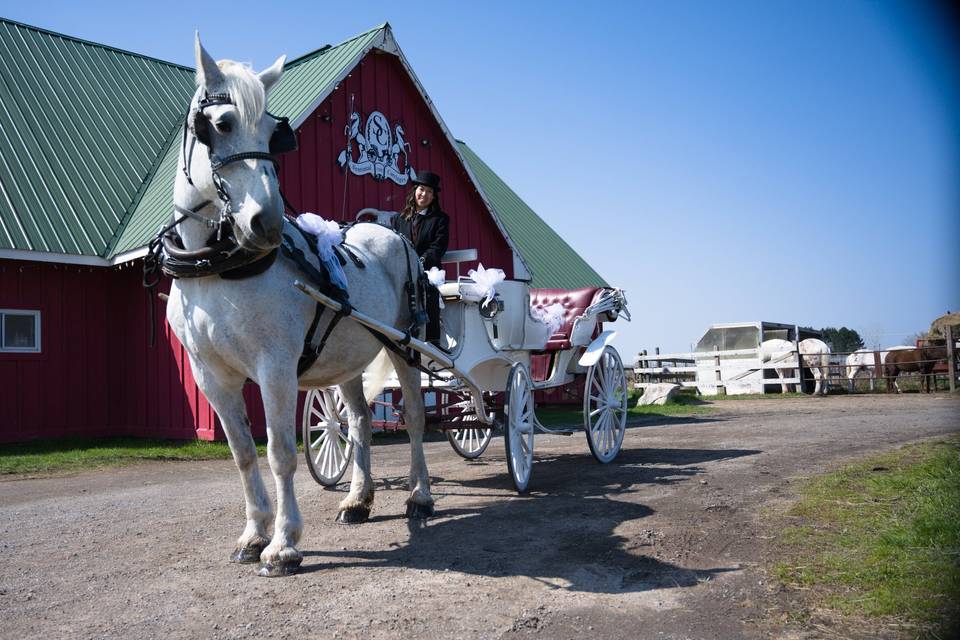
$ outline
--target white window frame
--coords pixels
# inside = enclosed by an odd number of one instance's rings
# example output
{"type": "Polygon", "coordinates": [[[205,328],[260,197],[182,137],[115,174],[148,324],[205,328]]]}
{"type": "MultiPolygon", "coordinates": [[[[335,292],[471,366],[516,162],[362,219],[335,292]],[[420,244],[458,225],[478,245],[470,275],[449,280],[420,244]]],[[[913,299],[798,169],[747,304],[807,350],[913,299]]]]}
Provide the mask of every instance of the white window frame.
{"type": "Polygon", "coordinates": [[[17,309],[0,309],[0,353],[41,353],[41,313],[39,310],[17,309]],[[32,315],[34,319],[34,323],[36,342],[34,347],[26,348],[21,347],[17,348],[4,346],[4,342],[3,329],[5,325],[4,316],[8,314],[11,315],[32,315]]]}

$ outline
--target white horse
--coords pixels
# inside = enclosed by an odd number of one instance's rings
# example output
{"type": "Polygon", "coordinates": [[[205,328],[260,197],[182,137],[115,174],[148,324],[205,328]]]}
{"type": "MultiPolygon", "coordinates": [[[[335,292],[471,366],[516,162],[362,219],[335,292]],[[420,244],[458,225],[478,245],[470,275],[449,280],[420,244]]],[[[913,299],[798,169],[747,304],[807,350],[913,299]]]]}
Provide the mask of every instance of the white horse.
{"type": "MultiPolygon", "coordinates": [[[[802,366],[810,369],[815,381],[814,395],[825,395],[829,370],[829,359],[830,349],[826,343],[818,339],[809,338],[801,341],[798,346],[802,361],[802,366]]],[[[761,360],[765,363],[784,364],[775,368],[777,374],[781,381],[786,377],[793,377],[797,369],[797,360],[793,342],[781,339],[770,339],[761,342],[761,360]]],[[[784,394],[788,391],[787,385],[781,382],[781,389],[784,394]]]]}
{"type": "MultiPolygon", "coordinates": [[[[851,384],[855,383],[857,376],[861,373],[865,373],[869,374],[875,366],[874,354],[874,350],[868,349],[860,349],[848,355],[845,362],[847,377],[851,384]]],[[[899,345],[885,349],[880,352],[881,360],[881,369],[890,352],[893,351],[914,348],[909,346],[899,345]]]]}
{"type": "MultiPolygon", "coordinates": [[[[348,410],[349,437],[354,447],[351,489],[339,506],[338,522],[353,524],[367,520],[375,493],[370,470],[371,418],[360,375],[384,347],[368,330],[347,319],[336,324],[318,360],[298,379],[297,366],[317,305],[293,286],[294,279],[309,280],[284,254],[269,262],[283,235],[299,235],[285,219],[273,155],[284,149],[274,149],[276,138],[293,137],[292,131],[265,111],[267,94],[282,74],[285,55],[259,74],[240,64],[226,60],[215,63],[196,37],[197,91],[190,106],[175,185],[174,207],[182,216],[175,228],[184,254],[216,258],[206,246],[229,247],[223,254],[249,256],[256,265],[271,265],[261,274],[239,280],[201,274],[174,279],[169,295],[167,320],[188,353],[197,384],[218,414],[241,475],[246,507],[246,524],[230,560],[245,563],[263,562],[259,575],[276,576],[295,573],[303,558],[296,546],[303,527],[293,488],[297,457],[295,427],[298,389],[339,385],[348,410]],[[257,456],[241,391],[247,379],[259,384],[267,423],[269,463],[275,479],[277,508],[275,517],[257,465],[257,456]]],[[[345,242],[364,265],[362,269],[349,259],[344,267],[352,306],[383,322],[405,330],[411,323],[405,288],[411,269],[414,279],[420,267],[415,253],[398,234],[375,224],[360,224],[347,231],[345,242]]],[[[434,509],[422,446],[424,419],[419,372],[398,355],[387,350],[403,390],[405,423],[411,442],[410,495],[407,502],[407,517],[429,517],[434,509]]],[[[334,315],[329,309],[321,317],[315,336],[322,336],[334,315]]]]}

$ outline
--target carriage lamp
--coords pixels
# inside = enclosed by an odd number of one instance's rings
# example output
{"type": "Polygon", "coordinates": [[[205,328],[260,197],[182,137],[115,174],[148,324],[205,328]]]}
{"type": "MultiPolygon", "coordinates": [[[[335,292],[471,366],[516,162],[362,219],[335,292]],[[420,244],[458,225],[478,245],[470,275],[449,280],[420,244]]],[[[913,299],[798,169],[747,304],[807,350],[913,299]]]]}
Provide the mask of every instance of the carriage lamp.
{"type": "Polygon", "coordinates": [[[494,299],[484,300],[479,306],[480,315],[484,318],[489,319],[493,319],[504,310],[504,304],[502,300],[498,298],[492,298],[494,299]]]}

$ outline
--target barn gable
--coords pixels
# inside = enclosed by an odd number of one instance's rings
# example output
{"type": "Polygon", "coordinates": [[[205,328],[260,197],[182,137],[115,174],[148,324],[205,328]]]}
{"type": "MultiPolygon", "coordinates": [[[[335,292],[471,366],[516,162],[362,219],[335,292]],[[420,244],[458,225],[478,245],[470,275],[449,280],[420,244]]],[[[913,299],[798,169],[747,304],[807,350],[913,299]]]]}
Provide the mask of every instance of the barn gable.
{"type": "MultiPolygon", "coordinates": [[[[183,107],[193,93],[192,69],[0,19],[3,72],[15,80],[11,94],[2,96],[4,144],[15,150],[0,166],[0,257],[108,266],[142,257],[149,239],[170,216],[170,196],[176,168],[183,107]],[[23,69],[36,69],[31,78],[23,69]]],[[[444,176],[443,205],[455,219],[451,249],[477,249],[481,263],[506,269],[508,276],[532,280],[534,285],[564,288],[600,284],[604,281],[466,145],[455,140],[394,39],[391,28],[386,23],[335,46],[326,46],[288,63],[281,81],[270,95],[270,111],[290,118],[301,139],[301,152],[283,157],[281,174],[285,191],[297,207],[340,219],[351,219],[361,207],[398,210],[408,186],[345,173],[335,160],[346,144],[342,131],[352,109],[365,121],[378,109],[390,122],[393,133],[405,132],[412,167],[437,171],[444,176]]]]}

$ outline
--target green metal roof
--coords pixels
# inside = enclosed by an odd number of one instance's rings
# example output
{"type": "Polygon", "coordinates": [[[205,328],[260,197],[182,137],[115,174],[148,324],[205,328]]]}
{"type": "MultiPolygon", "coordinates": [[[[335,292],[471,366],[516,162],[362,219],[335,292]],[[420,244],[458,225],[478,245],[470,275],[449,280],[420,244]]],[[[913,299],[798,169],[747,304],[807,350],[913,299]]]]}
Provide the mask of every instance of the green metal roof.
{"type": "Polygon", "coordinates": [[[476,179],[483,194],[492,207],[532,274],[531,286],[539,288],[571,289],[592,286],[609,286],[601,276],[595,271],[486,164],[476,154],[466,143],[456,140],[458,148],[476,179]]]}
{"type": "Polygon", "coordinates": [[[153,168],[155,158],[184,109],[184,96],[191,95],[193,70],[95,43],[81,40],[0,18],[0,147],[0,248],[88,256],[105,256],[124,214],[153,168]]]}
{"type": "MultiPolygon", "coordinates": [[[[335,46],[327,46],[287,63],[282,76],[270,93],[268,109],[275,115],[288,117],[295,126],[310,114],[371,47],[382,43],[389,26],[384,24],[335,46]]],[[[116,241],[107,258],[145,246],[171,214],[171,197],[177,165],[181,129],[178,125],[169,137],[165,150],[123,224],[116,241]]],[[[189,100],[192,94],[192,89],[182,100],[183,105],[189,100]]]]}
{"type": "Polygon", "coordinates": [[[269,98],[269,110],[276,115],[288,117],[293,123],[298,123],[312,112],[326,96],[333,91],[335,84],[348,72],[370,48],[383,43],[389,24],[384,24],[335,46],[328,46],[289,62],[284,66],[284,73],[275,87],[271,90],[269,98]]]}

